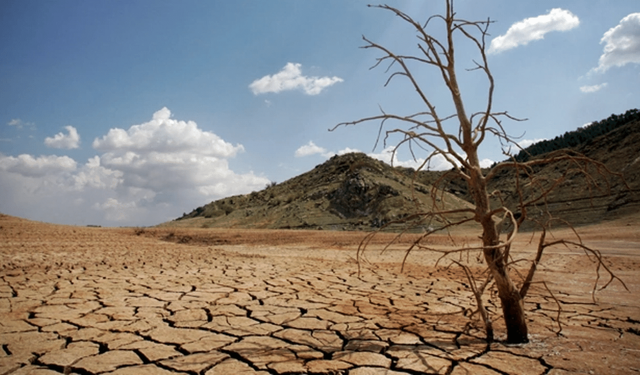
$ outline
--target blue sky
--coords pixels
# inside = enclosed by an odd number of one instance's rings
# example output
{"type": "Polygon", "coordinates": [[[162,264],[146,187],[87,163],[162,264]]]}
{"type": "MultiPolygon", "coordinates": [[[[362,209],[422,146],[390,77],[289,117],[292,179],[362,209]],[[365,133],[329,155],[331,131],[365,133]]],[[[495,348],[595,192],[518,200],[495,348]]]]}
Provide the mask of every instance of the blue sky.
{"type": "MultiPolygon", "coordinates": [[[[4,0],[0,7],[0,212],[31,219],[66,224],[151,225],[170,220],[218,198],[261,190],[270,181],[281,182],[313,168],[335,154],[356,150],[389,160],[384,144],[374,148],[378,123],[327,131],[337,123],[379,114],[379,107],[390,113],[407,114],[424,109],[405,81],[395,80],[385,88],[385,67],[370,70],[379,52],[361,49],[363,36],[399,52],[415,52],[416,41],[414,31],[388,12],[368,7],[365,1],[170,1],[162,0],[58,1],[4,0]]],[[[548,138],[638,106],[640,95],[640,8],[636,0],[611,0],[523,1],[491,0],[456,2],[458,16],[472,20],[492,19],[489,61],[496,83],[494,107],[529,121],[505,123],[506,129],[523,143],[548,138]]],[[[486,97],[486,86],[478,72],[466,72],[475,56],[460,43],[457,64],[468,112],[480,110],[486,97]]],[[[446,93],[431,70],[416,66],[414,71],[443,114],[450,114],[446,93]]],[[[443,10],[443,1],[389,1],[419,21],[443,10]]],[[[504,159],[498,143],[487,142],[480,155],[487,163],[504,159]]],[[[402,165],[416,165],[405,150],[394,163],[402,165]]],[[[432,168],[447,168],[437,162],[432,168]]]]}

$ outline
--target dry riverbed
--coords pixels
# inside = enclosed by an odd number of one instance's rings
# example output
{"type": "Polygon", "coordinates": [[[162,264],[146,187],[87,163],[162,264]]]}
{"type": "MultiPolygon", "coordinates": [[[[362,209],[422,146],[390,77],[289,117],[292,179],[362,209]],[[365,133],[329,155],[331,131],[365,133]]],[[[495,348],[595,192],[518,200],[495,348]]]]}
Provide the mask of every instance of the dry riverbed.
{"type": "MultiPolygon", "coordinates": [[[[585,242],[601,250],[609,267],[623,280],[629,291],[617,280],[596,295],[598,303],[593,303],[591,293],[596,274],[594,263],[578,249],[560,248],[546,252],[537,280],[546,282],[555,299],[540,282],[534,285],[526,302],[531,342],[525,345],[487,344],[476,320],[466,316],[476,307],[466,279],[458,267],[445,268],[446,260],[435,267],[436,254],[412,253],[402,274],[399,264],[411,239],[406,237],[381,255],[382,246],[394,237],[382,234],[369,247],[359,275],[355,252],[364,233],[289,231],[210,230],[178,228],[92,228],[51,225],[0,215],[0,374],[350,374],[629,374],[640,373],[640,236],[637,223],[620,222],[583,229],[585,242]],[[562,332],[558,332],[558,305],[562,332]]],[[[505,336],[496,297],[488,297],[486,303],[492,313],[498,339],[505,336]]],[[[530,258],[534,249],[525,233],[513,249],[530,258]]],[[[448,247],[445,235],[434,239],[434,247],[448,247]]],[[[473,237],[453,236],[461,243],[473,243],[473,237]]],[[[609,280],[601,269],[599,287],[609,280]]]]}

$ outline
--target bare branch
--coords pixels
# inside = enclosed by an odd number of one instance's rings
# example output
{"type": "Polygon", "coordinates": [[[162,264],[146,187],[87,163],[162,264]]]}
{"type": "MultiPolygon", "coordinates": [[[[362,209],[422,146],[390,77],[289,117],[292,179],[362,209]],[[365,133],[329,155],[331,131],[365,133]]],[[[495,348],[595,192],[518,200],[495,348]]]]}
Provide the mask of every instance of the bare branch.
{"type": "Polygon", "coordinates": [[[547,228],[543,228],[542,234],[541,234],[536,255],[535,259],[532,262],[528,273],[522,286],[520,290],[520,294],[521,298],[525,298],[530,287],[532,280],[537,269],[537,265],[538,265],[541,259],[545,247],[546,229],[547,228]]]}
{"type": "Polygon", "coordinates": [[[477,287],[476,282],[469,267],[452,259],[452,263],[456,264],[462,268],[466,276],[469,283],[471,289],[476,301],[477,308],[473,313],[472,311],[471,317],[476,313],[480,314],[482,320],[484,324],[485,328],[486,337],[488,342],[492,342],[494,339],[494,334],[492,322],[484,305],[482,300],[482,296],[484,293],[484,289],[489,283],[492,279],[492,276],[490,275],[485,283],[479,288],[477,287]]]}
{"type": "Polygon", "coordinates": [[[543,281],[542,283],[549,294],[554,300],[555,301],[557,306],[558,306],[557,315],[555,321],[556,321],[558,325],[558,330],[554,332],[559,336],[562,332],[561,317],[562,308],[560,303],[553,293],[549,288],[547,284],[543,281]]]}
{"type": "MultiPolygon", "coordinates": [[[[440,254],[434,265],[447,258],[462,268],[471,286],[479,308],[471,314],[479,313],[485,323],[488,338],[493,337],[493,329],[481,298],[489,282],[494,282],[501,303],[507,331],[507,342],[524,343],[528,341],[528,329],[522,302],[532,285],[545,248],[556,246],[582,249],[596,264],[596,278],[592,293],[594,301],[602,269],[610,277],[601,290],[617,280],[626,286],[605,263],[600,252],[585,245],[576,232],[577,240],[559,239],[548,240],[552,223],[558,222],[549,212],[548,205],[553,191],[561,187],[563,182],[575,175],[585,176],[586,188],[593,195],[594,190],[610,190],[611,178],[622,176],[607,169],[605,165],[576,152],[565,150],[521,162],[508,153],[513,148],[523,150],[506,131],[503,120],[524,121],[511,115],[506,111],[495,111],[493,107],[495,84],[486,53],[488,32],[492,20],[472,21],[456,17],[452,0],[446,0],[445,14],[431,16],[423,24],[402,11],[387,5],[373,6],[393,13],[416,32],[417,46],[413,53],[397,53],[364,37],[365,48],[381,52],[372,69],[385,64],[387,76],[384,87],[396,78],[408,81],[424,107],[406,116],[387,113],[380,108],[381,114],[338,124],[329,130],[374,121],[380,122],[374,150],[381,140],[385,147],[389,139],[401,138],[392,148],[392,161],[401,147],[406,147],[415,161],[422,160],[414,175],[414,182],[418,171],[425,168],[437,157],[442,157],[453,166],[451,171],[443,174],[432,184],[430,193],[431,205],[430,212],[426,212],[414,192],[411,198],[417,207],[415,212],[400,219],[387,223],[365,237],[358,248],[357,256],[359,271],[364,252],[376,234],[392,225],[403,224],[405,229],[383,248],[383,253],[404,234],[428,223],[431,227],[407,245],[402,262],[403,271],[410,254],[417,250],[440,254]],[[467,112],[458,81],[454,41],[461,39],[470,42],[472,51],[477,54],[467,72],[482,75],[486,80],[486,100],[478,110],[467,112]],[[414,74],[415,67],[426,67],[438,75],[448,94],[449,105],[456,109],[444,118],[436,110],[435,102],[426,95],[425,86],[414,74]],[[453,239],[449,229],[475,221],[481,229],[480,243],[454,244],[453,248],[442,249],[430,243],[431,236],[438,231],[444,231],[453,239]],[[512,257],[512,247],[526,219],[542,228],[534,260],[512,257]],[[448,209],[444,202],[445,190],[439,189],[455,178],[462,178],[475,208],[448,209]],[[497,165],[487,172],[481,168],[478,150],[486,137],[494,137],[499,141],[503,151],[511,159],[497,165]],[[479,287],[469,267],[462,263],[462,255],[474,252],[485,259],[488,274],[487,281],[479,287]],[[503,173],[514,173],[514,191],[498,189],[489,194],[489,183],[503,173]],[[538,175],[538,170],[552,163],[565,163],[565,169],[552,177],[538,175]],[[543,220],[528,218],[535,208],[547,213],[543,220]],[[442,26],[442,38],[435,38],[427,27],[442,26]],[[515,265],[530,261],[527,274],[523,277],[515,265]],[[522,285],[517,289],[511,278],[512,272],[522,277],[522,285]],[[428,154],[423,160],[415,155],[422,150],[428,154]],[[459,260],[451,259],[452,255],[459,255],[459,260]],[[437,219],[438,225],[431,226],[437,219]]],[[[557,320],[561,332],[560,307],[557,320]]],[[[544,284],[553,298],[559,303],[548,287],[544,284]]]]}
{"type": "Polygon", "coordinates": [[[628,292],[629,290],[624,281],[617,276],[606,264],[603,259],[601,252],[599,250],[593,249],[583,244],[582,241],[578,242],[562,239],[545,243],[544,247],[549,247],[559,245],[569,246],[570,245],[582,249],[587,255],[591,255],[594,257],[596,265],[596,272],[597,276],[592,289],[592,299],[595,304],[596,302],[595,295],[598,289],[598,285],[600,276],[600,269],[603,268],[609,276],[609,280],[598,290],[604,290],[614,281],[618,281],[628,292]]]}

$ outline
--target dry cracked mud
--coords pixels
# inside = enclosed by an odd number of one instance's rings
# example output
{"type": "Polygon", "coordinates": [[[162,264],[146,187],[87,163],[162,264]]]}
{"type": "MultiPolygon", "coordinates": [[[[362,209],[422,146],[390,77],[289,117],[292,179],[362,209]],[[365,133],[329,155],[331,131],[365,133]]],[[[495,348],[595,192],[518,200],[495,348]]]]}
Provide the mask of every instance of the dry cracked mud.
{"type": "MultiPolygon", "coordinates": [[[[566,249],[544,256],[548,265],[539,272],[560,303],[562,334],[556,336],[558,305],[540,284],[535,284],[526,303],[532,343],[524,345],[488,344],[480,330],[463,315],[475,306],[465,278],[456,268],[436,268],[428,255],[410,257],[407,269],[401,273],[397,262],[402,256],[402,244],[383,255],[372,249],[361,275],[353,258],[362,233],[215,231],[176,229],[145,230],[55,226],[0,215],[0,374],[235,374],[347,374],[351,375],[442,374],[640,374],[640,239],[633,227],[622,227],[615,240],[604,236],[591,238],[602,247],[609,266],[627,283],[628,292],[617,282],[598,294],[598,304],[592,303],[591,292],[594,269],[586,255],[566,249]],[[162,237],[190,244],[160,241],[162,237]]],[[[495,299],[487,300],[499,334],[503,332],[495,299]]]]}

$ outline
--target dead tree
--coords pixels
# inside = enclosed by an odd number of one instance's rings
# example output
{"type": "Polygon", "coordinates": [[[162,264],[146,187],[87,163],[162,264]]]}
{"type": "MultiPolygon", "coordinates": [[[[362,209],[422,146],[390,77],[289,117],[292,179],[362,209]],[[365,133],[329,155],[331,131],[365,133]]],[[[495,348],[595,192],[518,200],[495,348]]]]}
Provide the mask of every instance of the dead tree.
{"type": "MultiPolygon", "coordinates": [[[[424,106],[420,111],[407,115],[388,114],[383,111],[378,115],[336,125],[333,129],[373,121],[380,122],[378,141],[384,135],[385,144],[391,135],[400,135],[401,139],[395,146],[394,153],[402,146],[408,146],[415,158],[415,150],[419,148],[427,152],[426,158],[419,169],[425,167],[434,157],[444,157],[453,167],[452,172],[441,179],[440,183],[449,178],[463,178],[476,208],[451,211],[438,210],[437,195],[443,193],[432,189],[433,212],[417,212],[402,219],[406,225],[426,226],[424,222],[437,218],[441,224],[428,230],[407,250],[407,254],[416,249],[439,251],[428,246],[426,238],[435,232],[468,222],[476,222],[482,230],[480,246],[466,247],[443,252],[443,257],[467,251],[481,252],[488,268],[487,279],[481,285],[477,285],[469,268],[459,263],[470,280],[478,306],[476,311],[484,322],[488,340],[493,340],[493,329],[482,303],[482,295],[490,281],[494,283],[500,300],[509,343],[528,343],[528,329],[525,317],[524,301],[545,248],[556,245],[575,245],[596,258],[599,270],[604,268],[612,280],[617,278],[603,263],[599,252],[584,245],[578,236],[575,241],[563,240],[547,241],[545,235],[552,220],[539,221],[542,229],[537,253],[519,287],[514,283],[512,266],[515,261],[510,253],[512,244],[522,223],[527,219],[527,209],[542,203],[569,173],[612,175],[605,166],[576,153],[560,152],[524,162],[513,160],[498,164],[488,172],[481,168],[478,150],[488,137],[497,137],[504,147],[518,147],[501,123],[506,119],[517,120],[506,112],[495,111],[493,107],[494,81],[486,56],[486,40],[491,21],[470,21],[456,17],[452,0],[447,0],[445,14],[432,16],[423,24],[398,9],[386,5],[374,6],[391,12],[414,28],[418,41],[416,53],[407,55],[399,54],[364,37],[366,44],[363,48],[376,50],[382,53],[372,68],[386,63],[392,71],[384,86],[396,78],[407,79],[424,106]],[[478,55],[470,71],[483,74],[487,82],[486,101],[480,111],[469,114],[465,106],[457,75],[455,44],[463,40],[472,45],[478,55]],[[444,85],[453,113],[444,116],[437,112],[435,104],[423,88],[428,82],[418,82],[413,70],[417,67],[435,70],[444,85]],[[516,190],[519,195],[517,210],[504,204],[500,192],[489,192],[488,183],[505,169],[516,175],[516,190]],[[551,181],[544,181],[537,178],[535,171],[536,166],[566,160],[571,166],[564,175],[551,181]],[[468,213],[468,219],[451,222],[448,217],[463,212],[468,213]],[[442,37],[438,40],[429,30],[439,26],[442,37]],[[525,184],[536,189],[533,193],[525,195],[522,190],[525,184]],[[502,228],[508,228],[505,233],[500,233],[502,228]]],[[[362,242],[359,252],[366,247],[369,237],[362,242]]]]}

